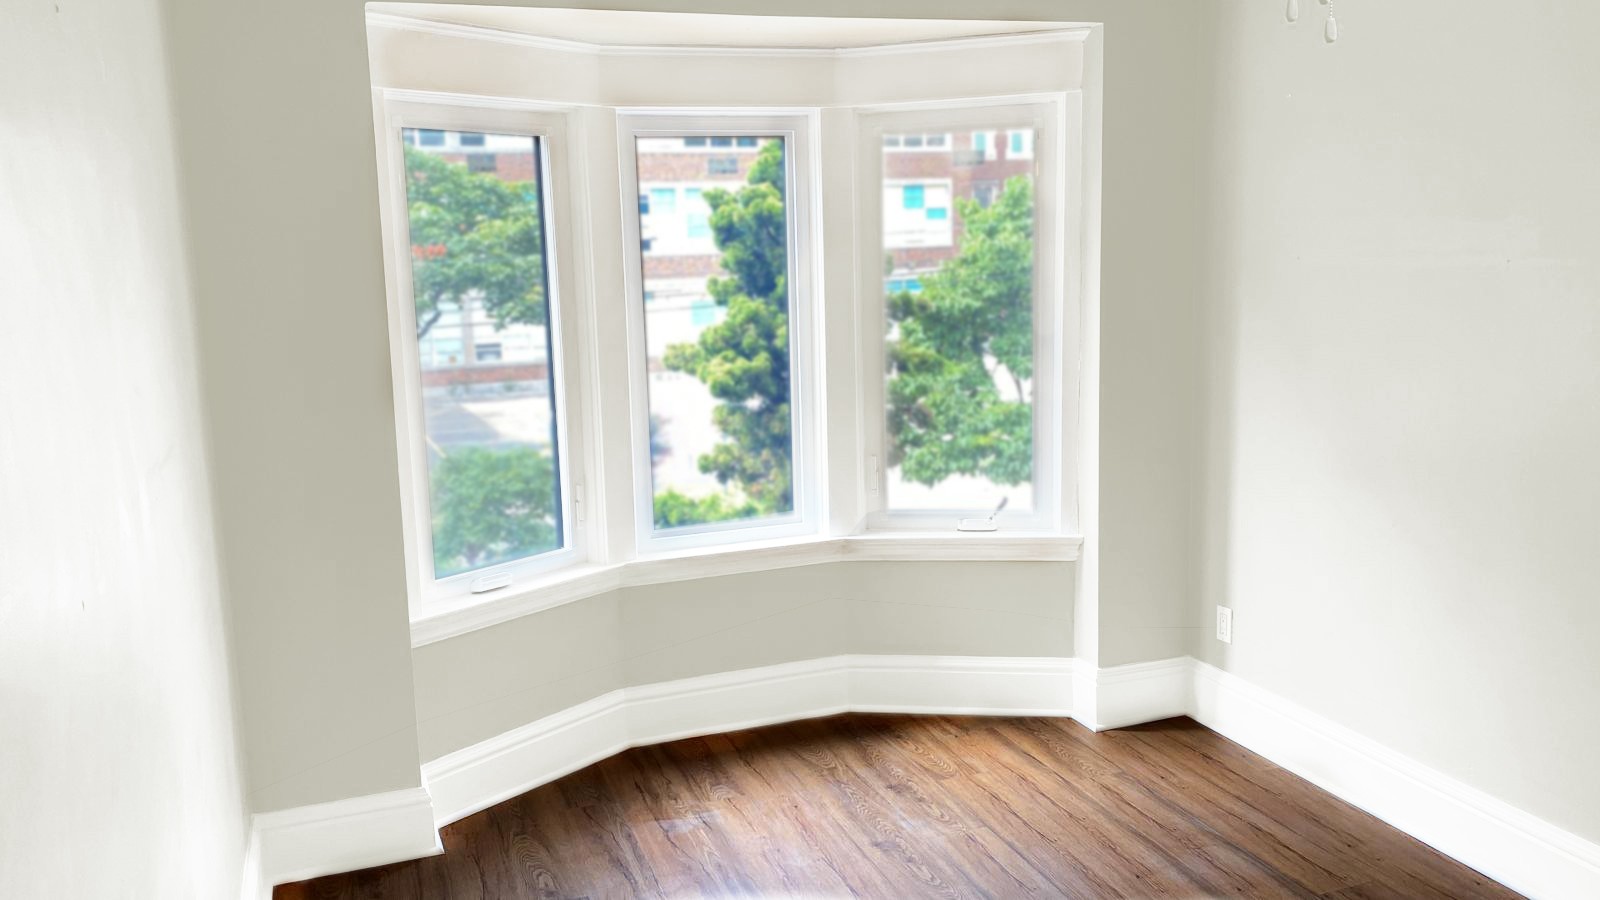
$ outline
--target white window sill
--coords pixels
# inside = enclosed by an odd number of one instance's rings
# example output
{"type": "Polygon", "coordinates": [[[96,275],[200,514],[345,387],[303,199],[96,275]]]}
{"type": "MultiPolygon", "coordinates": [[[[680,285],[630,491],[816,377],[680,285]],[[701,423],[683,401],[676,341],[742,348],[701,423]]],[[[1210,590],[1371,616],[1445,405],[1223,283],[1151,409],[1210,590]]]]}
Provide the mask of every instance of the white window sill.
{"type": "Polygon", "coordinates": [[[1082,537],[1031,532],[956,533],[880,532],[839,537],[794,539],[687,550],[607,565],[578,565],[501,589],[428,610],[411,622],[411,646],[418,647],[619,588],[842,561],[1072,561],[1078,558],[1082,537]]]}

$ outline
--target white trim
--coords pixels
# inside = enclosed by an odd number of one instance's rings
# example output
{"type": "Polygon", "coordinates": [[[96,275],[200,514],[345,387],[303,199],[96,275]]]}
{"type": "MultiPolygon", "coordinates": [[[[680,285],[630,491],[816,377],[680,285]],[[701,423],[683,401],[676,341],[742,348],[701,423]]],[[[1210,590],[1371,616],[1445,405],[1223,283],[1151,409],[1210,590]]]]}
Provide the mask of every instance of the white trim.
{"type": "Polygon", "coordinates": [[[757,542],[673,552],[607,565],[581,565],[496,592],[474,595],[453,606],[439,606],[411,622],[411,642],[415,648],[620,588],[845,561],[1074,561],[1083,541],[1075,536],[999,532],[995,533],[872,533],[843,537],[757,542]]]}
{"type": "Polygon", "coordinates": [[[441,827],[629,748],[699,735],[853,711],[980,715],[1070,715],[1071,659],[844,655],[736,671],[619,689],[422,765],[424,780],[435,800],[437,822],[441,827]]]}
{"type": "Polygon", "coordinates": [[[272,900],[272,885],[267,881],[260,854],[260,833],[254,826],[253,817],[246,816],[247,840],[243,861],[240,891],[240,900],[272,900]]]}
{"type": "Polygon", "coordinates": [[[414,617],[471,600],[474,580],[499,573],[521,579],[581,563],[587,555],[591,537],[581,525],[584,499],[575,495],[593,466],[583,426],[593,407],[591,389],[579,367],[567,365],[569,356],[587,357],[588,335],[581,315],[592,305],[587,275],[569,263],[574,255],[587,253],[588,230],[562,226],[569,213],[575,222],[586,223],[572,188],[574,175],[584,169],[583,154],[576,153],[572,109],[504,102],[442,103],[435,97],[416,98],[416,92],[377,91],[377,141],[397,448],[400,470],[400,496],[407,563],[408,605],[414,617]],[[411,270],[407,184],[400,133],[409,126],[526,135],[537,138],[548,304],[549,357],[546,364],[554,390],[555,444],[551,449],[558,462],[562,546],[551,551],[441,578],[434,572],[425,422],[411,270]]]}
{"type": "MultiPolygon", "coordinates": [[[[434,824],[434,806],[426,789],[420,787],[253,815],[251,843],[256,850],[260,886],[271,886],[443,853],[434,824]]],[[[252,876],[247,867],[245,878],[248,892],[252,876]]]]}
{"type": "Polygon", "coordinates": [[[853,655],[845,657],[849,668],[849,709],[854,712],[907,713],[938,715],[976,715],[1072,717],[1074,660],[1067,658],[1035,657],[1002,657],[853,655]]]}
{"type": "Polygon", "coordinates": [[[1099,669],[1083,664],[1075,670],[1074,717],[1096,732],[1186,714],[1208,728],[1501,883],[1532,898],[1600,897],[1600,846],[1561,829],[1235,675],[1188,657],[1099,669]]]}
{"type": "Polygon", "coordinates": [[[625,294],[635,495],[634,514],[635,548],[640,555],[816,534],[823,520],[819,487],[824,477],[819,461],[817,371],[824,365],[816,335],[815,294],[820,238],[815,230],[813,174],[818,126],[816,110],[786,111],[725,109],[696,111],[622,108],[617,113],[617,130],[625,294]],[[790,377],[792,510],[782,515],[661,530],[654,529],[654,490],[650,443],[650,398],[639,193],[637,139],[692,135],[778,137],[784,141],[786,231],[790,377]]]}
{"type": "MultiPolygon", "coordinates": [[[[1069,168],[1082,151],[1083,134],[1075,113],[1081,102],[1076,90],[1008,98],[856,106],[857,161],[861,187],[856,191],[857,259],[878,260],[886,256],[882,186],[904,180],[887,177],[883,139],[887,133],[956,132],[987,129],[999,134],[1022,126],[1034,131],[1033,174],[1035,215],[1033,288],[1034,360],[1032,415],[1034,441],[1031,509],[1003,514],[998,522],[1003,530],[1075,532],[1078,515],[1074,477],[1079,436],[1076,409],[1077,373],[1082,351],[1073,328],[1081,302],[1078,287],[1065,276],[1075,262],[1067,235],[1084,211],[1069,168]]],[[[903,531],[942,526],[950,517],[981,516],[989,510],[894,510],[887,507],[888,455],[886,384],[882,378],[863,378],[858,385],[858,427],[864,455],[879,464],[868,475],[860,501],[868,530],[903,531]]],[[[859,321],[866,323],[886,322],[883,274],[878,266],[856,266],[859,321]]],[[[861,327],[856,348],[862,372],[887,372],[885,335],[880,327],[861,327]]]]}
{"type": "Polygon", "coordinates": [[[1196,721],[1512,889],[1534,898],[1600,897],[1600,846],[1563,830],[1230,673],[1193,660],[1190,714],[1196,721]]]}
{"type": "Polygon", "coordinates": [[[1191,670],[1188,656],[1170,659],[1099,668],[1080,660],[1074,670],[1074,718],[1096,732],[1185,715],[1189,709],[1191,670]]]}
{"type": "Polygon", "coordinates": [[[1550,824],[1234,675],[1187,657],[1098,669],[1077,659],[1051,658],[842,655],[622,688],[423,764],[423,788],[255,815],[241,894],[253,900],[252,885],[268,885],[440,853],[435,829],[634,746],[851,711],[925,714],[1071,716],[1096,731],[1188,714],[1201,724],[1511,888],[1533,897],[1600,897],[1600,846],[1550,824]]]}
{"type": "Polygon", "coordinates": [[[1093,26],[1054,22],[1016,23],[1046,25],[1044,29],[1002,34],[992,34],[879,44],[848,48],[727,46],[643,45],[607,44],[529,34],[490,27],[369,11],[366,15],[366,25],[438,36],[487,41],[546,50],[604,56],[643,57],[671,57],[864,58],[956,49],[1002,49],[1052,42],[1082,42],[1093,26]]]}

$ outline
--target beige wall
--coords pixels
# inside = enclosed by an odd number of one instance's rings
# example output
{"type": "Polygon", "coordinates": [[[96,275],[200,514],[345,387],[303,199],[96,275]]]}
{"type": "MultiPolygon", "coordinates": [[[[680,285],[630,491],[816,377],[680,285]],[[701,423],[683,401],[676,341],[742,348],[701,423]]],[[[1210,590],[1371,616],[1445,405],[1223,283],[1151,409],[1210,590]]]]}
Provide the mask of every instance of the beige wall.
{"type": "MultiPolygon", "coordinates": [[[[280,0],[271,5],[168,0],[188,211],[194,226],[193,248],[229,590],[236,607],[239,671],[254,809],[263,810],[416,785],[420,718],[423,757],[454,739],[428,737],[461,675],[435,663],[441,651],[418,652],[413,711],[413,662],[408,643],[363,11],[359,0],[280,0]]],[[[1195,357],[1193,258],[1180,250],[1152,263],[1152,248],[1193,247],[1197,220],[1191,194],[1197,90],[1190,75],[1202,51],[1190,36],[1199,19],[1197,5],[1145,2],[834,0],[780,3],[709,1],[598,4],[697,11],[1056,19],[1106,22],[1104,403],[1119,414],[1102,426],[1103,596],[1128,598],[1103,617],[1105,648],[1091,640],[1087,653],[1113,663],[1167,654],[1180,645],[1194,555],[1181,539],[1196,440],[1190,395],[1195,357]]],[[[535,693],[485,701],[488,720],[519,724],[543,705],[535,693]]],[[[519,684],[561,673],[534,661],[496,658],[473,662],[514,672],[519,684]]],[[[570,675],[566,697],[604,688],[612,674],[570,675]]],[[[568,614],[591,629],[608,614],[602,602],[568,614]]],[[[685,664],[658,653],[635,670],[684,671],[685,664]]],[[[519,637],[487,638],[509,656],[529,653],[519,637]]],[[[747,597],[729,593],[706,601],[745,610],[747,597]]],[[[642,589],[617,595],[624,607],[648,602],[642,589]]],[[[732,623],[712,617],[692,643],[732,623]]],[[[659,604],[679,595],[664,588],[659,604]]]]}
{"type": "Polygon", "coordinates": [[[422,758],[430,760],[615,688],[846,653],[1061,657],[1073,654],[1071,563],[882,563],[848,562],[636,587],[580,601],[416,649],[415,675],[422,758]]]}
{"type": "Polygon", "coordinates": [[[1292,30],[1272,5],[1229,0],[1203,42],[1215,44],[1207,169],[1209,332],[1203,586],[1194,615],[1205,622],[1218,601],[1236,608],[1234,644],[1197,640],[1202,657],[1589,840],[1600,839],[1600,785],[1593,762],[1600,735],[1593,694],[1600,683],[1600,361],[1600,60],[1591,47],[1600,12],[1588,4],[1457,2],[1340,4],[1342,39],[1324,46],[1320,7],[1292,30]]]}
{"type": "Polygon", "coordinates": [[[252,808],[263,811],[419,785],[392,411],[362,4],[313,0],[267,3],[166,0],[191,244],[228,592],[233,611],[252,808]]]}
{"type": "Polygon", "coordinates": [[[11,898],[159,897],[204,900],[238,895],[247,829],[200,412],[190,292],[186,278],[159,13],[151,0],[90,0],[80,3],[19,2],[0,5],[0,320],[8,324],[0,365],[0,896],[11,898]]]}

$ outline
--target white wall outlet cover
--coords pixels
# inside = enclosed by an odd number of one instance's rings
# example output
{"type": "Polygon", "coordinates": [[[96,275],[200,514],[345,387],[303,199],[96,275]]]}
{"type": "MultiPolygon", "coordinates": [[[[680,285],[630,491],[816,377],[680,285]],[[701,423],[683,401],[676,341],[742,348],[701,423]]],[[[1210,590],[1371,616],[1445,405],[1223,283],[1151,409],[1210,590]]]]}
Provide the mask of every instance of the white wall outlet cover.
{"type": "Polygon", "coordinates": [[[1220,641],[1231,644],[1232,638],[1232,624],[1233,614],[1230,608],[1218,605],[1216,612],[1216,638],[1220,641]]]}

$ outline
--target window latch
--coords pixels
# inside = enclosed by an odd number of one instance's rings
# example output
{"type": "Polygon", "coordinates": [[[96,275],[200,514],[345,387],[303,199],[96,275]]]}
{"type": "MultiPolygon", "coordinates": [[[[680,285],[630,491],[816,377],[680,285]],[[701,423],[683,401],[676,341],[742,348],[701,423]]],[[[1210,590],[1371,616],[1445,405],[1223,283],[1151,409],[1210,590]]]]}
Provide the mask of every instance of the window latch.
{"type": "Polygon", "coordinates": [[[509,586],[513,579],[510,572],[502,572],[482,576],[475,579],[470,583],[470,589],[473,594],[482,593],[509,586]]]}
{"type": "Polygon", "coordinates": [[[985,518],[965,518],[958,521],[957,530],[964,532],[993,532],[998,530],[997,517],[1006,506],[1009,498],[1003,497],[991,514],[985,518]]]}

